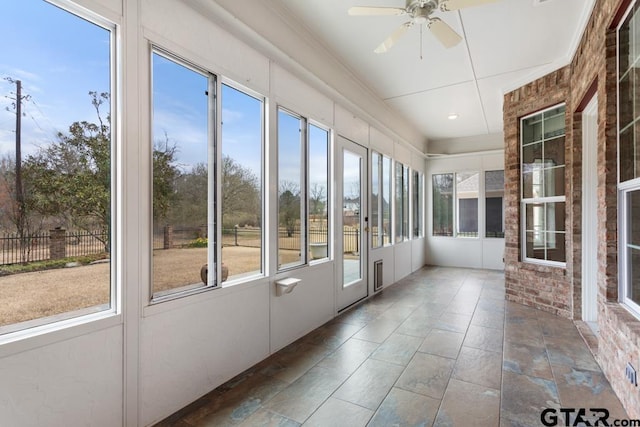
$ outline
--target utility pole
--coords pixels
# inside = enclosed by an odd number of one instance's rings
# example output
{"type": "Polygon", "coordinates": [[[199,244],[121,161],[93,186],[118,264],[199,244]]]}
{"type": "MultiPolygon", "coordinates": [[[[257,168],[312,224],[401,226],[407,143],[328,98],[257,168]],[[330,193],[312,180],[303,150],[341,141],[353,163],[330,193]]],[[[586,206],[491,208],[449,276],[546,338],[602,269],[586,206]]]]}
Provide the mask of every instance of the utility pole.
{"type": "Polygon", "coordinates": [[[22,102],[29,99],[30,95],[22,96],[22,85],[21,80],[16,80],[9,77],[4,79],[11,84],[16,84],[16,95],[15,99],[6,97],[16,102],[13,103],[16,113],[16,126],[15,131],[16,135],[15,144],[15,199],[16,203],[15,224],[20,243],[21,258],[23,263],[27,262],[29,249],[29,236],[25,235],[26,227],[26,213],[25,198],[22,179],[21,132],[22,106],[22,102]]]}
{"type": "Polygon", "coordinates": [[[16,159],[15,160],[15,173],[16,195],[16,199],[18,207],[18,216],[17,221],[21,228],[23,224],[23,218],[25,211],[21,172],[21,124],[22,110],[21,106],[22,100],[22,89],[21,80],[15,80],[16,88],[16,129],[15,152],[16,159]]]}

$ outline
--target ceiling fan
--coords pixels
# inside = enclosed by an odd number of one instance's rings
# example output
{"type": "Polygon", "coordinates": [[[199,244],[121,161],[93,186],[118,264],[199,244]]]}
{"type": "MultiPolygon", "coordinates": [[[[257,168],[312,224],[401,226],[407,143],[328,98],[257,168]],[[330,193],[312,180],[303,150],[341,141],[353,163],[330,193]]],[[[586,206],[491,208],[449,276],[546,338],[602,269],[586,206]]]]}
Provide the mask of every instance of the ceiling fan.
{"type": "Polygon", "coordinates": [[[348,14],[354,16],[359,16],[408,15],[411,19],[403,24],[396,30],[373,51],[376,53],[385,53],[400,39],[408,29],[415,25],[419,25],[426,24],[427,27],[445,48],[450,48],[458,44],[463,39],[449,25],[437,17],[429,17],[438,8],[443,11],[451,11],[498,1],[496,0],[407,0],[405,8],[389,7],[358,6],[352,7],[348,10],[348,14]]]}

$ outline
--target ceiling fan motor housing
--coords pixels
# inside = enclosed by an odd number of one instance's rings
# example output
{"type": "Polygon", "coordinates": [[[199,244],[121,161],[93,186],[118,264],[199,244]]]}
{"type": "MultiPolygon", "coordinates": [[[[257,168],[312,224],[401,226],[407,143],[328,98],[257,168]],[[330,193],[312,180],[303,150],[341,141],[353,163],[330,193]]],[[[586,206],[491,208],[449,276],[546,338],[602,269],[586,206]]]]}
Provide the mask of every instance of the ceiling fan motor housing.
{"type": "Polygon", "coordinates": [[[438,2],[435,0],[421,1],[423,0],[407,0],[407,12],[412,18],[413,23],[418,24],[422,24],[426,23],[429,19],[429,15],[438,7],[438,2]]]}

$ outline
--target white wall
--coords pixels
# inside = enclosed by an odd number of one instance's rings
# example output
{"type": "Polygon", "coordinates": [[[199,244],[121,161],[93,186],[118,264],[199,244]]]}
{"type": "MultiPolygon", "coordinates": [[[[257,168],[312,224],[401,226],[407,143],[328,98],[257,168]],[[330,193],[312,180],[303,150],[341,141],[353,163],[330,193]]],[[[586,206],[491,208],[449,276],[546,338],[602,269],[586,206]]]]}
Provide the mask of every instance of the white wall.
{"type": "MultiPolygon", "coordinates": [[[[482,190],[479,201],[478,212],[479,238],[437,236],[433,236],[432,187],[432,174],[476,171],[480,171],[480,189],[484,187],[484,172],[487,171],[504,169],[504,153],[500,151],[436,157],[430,158],[427,162],[427,169],[425,186],[427,190],[427,213],[426,263],[431,265],[502,270],[503,266],[504,238],[484,238],[485,218],[485,207],[482,190]]],[[[464,142],[473,147],[472,140],[468,139],[464,142]]]]}
{"type": "Polygon", "coordinates": [[[123,376],[122,353],[123,346],[122,328],[118,326],[105,329],[48,345],[13,354],[0,359],[0,425],[25,427],[87,425],[118,426],[122,421],[123,413],[122,398],[123,376]]]}
{"type": "MultiPolygon", "coordinates": [[[[264,278],[161,303],[149,305],[151,248],[150,205],[151,148],[149,130],[149,49],[152,43],[227,79],[233,80],[268,97],[271,114],[278,102],[333,128],[337,134],[392,156],[396,154],[417,170],[424,167],[419,155],[421,140],[401,141],[398,135],[417,136],[417,132],[395,117],[387,127],[373,122],[383,109],[379,103],[366,115],[368,97],[363,98],[358,106],[336,96],[337,91],[309,81],[312,73],[291,62],[268,42],[261,42],[252,31],[212,2],[193,0],[81,0],[83,6],[117,23],[121,32],[120,130],[122,137],[119,164],[118,224],[122,234],[118,244],[117,294],[122,298],[116,312],[98,320],[73,322],[63,327],[56,325],[37,336],[22,336],[0,345],[0,424],[27,426],[103,425],[108,426],[153,424],[335,316],[334,262],[330,261],[276,275],[273,256],[264,278]],[[300,277],[301,282],[291,294],[276,297],[274,281],[282,277],[300,277]]],[[[369,260],[384,259],[384,283],[385,287],[424,265],[425,240],[421,239],[373,251],[369,260]]],[[[277,187],[271,176],[267,178],[270,224],[273,230],[277,187]]],[[[272,235],[265,248],[267,255],[276,243],[272,235]]],[[[275,158],[272,143],[267,157],[273,166],[275,158]]],[[[271,116],[268,135],[273,139],[275,127],[271,116]]]]}

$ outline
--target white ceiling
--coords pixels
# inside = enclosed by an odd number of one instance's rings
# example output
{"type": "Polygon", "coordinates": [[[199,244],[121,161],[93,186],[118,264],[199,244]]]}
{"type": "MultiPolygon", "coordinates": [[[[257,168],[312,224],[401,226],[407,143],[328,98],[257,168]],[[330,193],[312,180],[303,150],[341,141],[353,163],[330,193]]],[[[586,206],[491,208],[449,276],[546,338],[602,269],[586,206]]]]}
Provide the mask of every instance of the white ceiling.
{"type": "Polygon", "coordinates": [[[594,0],[506,0],[456,11],[434,13],[465,38],[461,43],[450,49],[443,48],[426,28],[422,35],[422,46],[419,26],[414,26],[386,54],[377,54],[372,51],[400,25],[408,20],[406,16],[349,16],[346,11],[352,6],[374,6],[405,7],[405,0],[263,0],[266,6],[274,10],[285,20],[294,20],[305,29],[365,85],[418,129],[429,141],[498,133],[502,131],[502,94],[566,64],[572,57],[594,4],[594,0]],[[457,113],[458,119],[448,120],[447,115],[457,113]]]}

